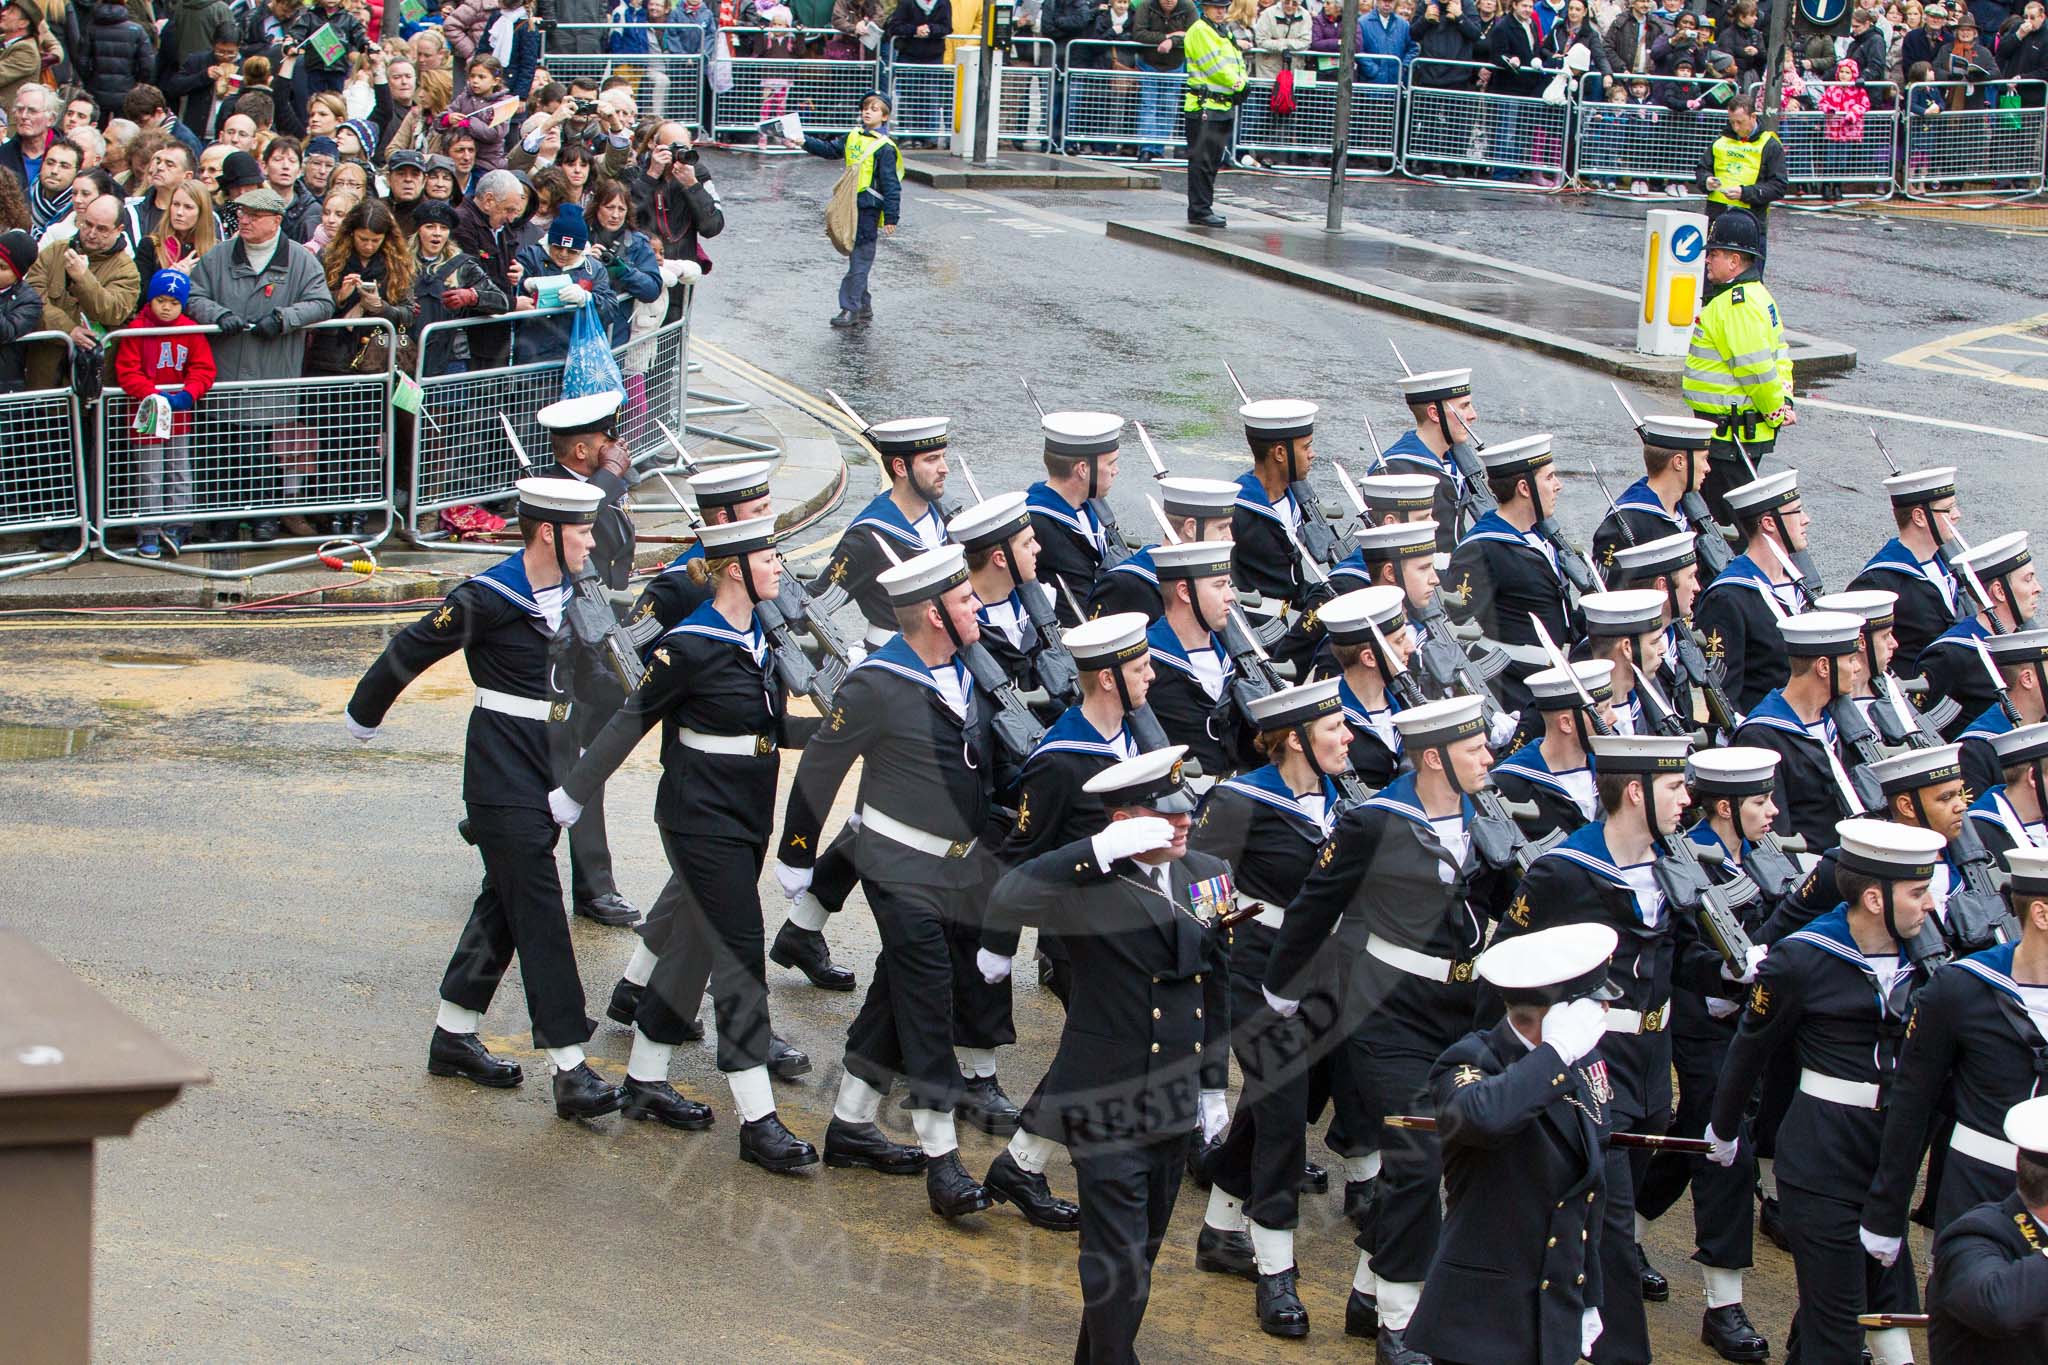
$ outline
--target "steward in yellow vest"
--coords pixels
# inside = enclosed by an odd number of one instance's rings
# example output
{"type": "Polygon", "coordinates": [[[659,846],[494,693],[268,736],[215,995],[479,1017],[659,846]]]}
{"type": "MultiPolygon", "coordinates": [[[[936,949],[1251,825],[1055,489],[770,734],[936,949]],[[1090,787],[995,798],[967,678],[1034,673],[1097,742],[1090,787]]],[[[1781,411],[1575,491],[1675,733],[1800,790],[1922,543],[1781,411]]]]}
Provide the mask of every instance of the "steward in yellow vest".
{"type": "Polygon", "coordinates": [[[874,314],[867,283],[881,233],[893,234],[900,219],[902,153],[885,129],[892,110],[888,96],[876,91],[863,95],[860,106],[860,126],[839,138],[824,138],[808,134],[799,141],[783,137],[782,142],[824,159],[840,161],[857,172],[858,222],[854,244],[839,291],[840,311],[829,324],[840,329],[869,324],[874,314]]]}
{"type": "Polygon", "coordinates": [[[1760,243],[1768,238],[1768,207],[1787,193],[1784,146],[1775,133],[1761,129],[1751,96],[1738,96],[1730,103],[1727,116],[1728,128],[1702,155],[1696,168],[1695,185],[1707,200],[1706,212],[1710,225],[1729,207],[1746,207],[1756,220],[1760,243]]]}

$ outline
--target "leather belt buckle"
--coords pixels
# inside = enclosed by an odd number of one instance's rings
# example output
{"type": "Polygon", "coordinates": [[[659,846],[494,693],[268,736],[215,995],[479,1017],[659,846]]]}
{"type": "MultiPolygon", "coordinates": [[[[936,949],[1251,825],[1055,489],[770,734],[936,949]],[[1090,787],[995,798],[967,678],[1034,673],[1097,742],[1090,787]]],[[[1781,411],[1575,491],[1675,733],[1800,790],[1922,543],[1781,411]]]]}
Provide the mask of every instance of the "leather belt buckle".
{"type": "Polygon", "coordinates": [[[1462,960],[1454,962],[1448,980],[1453,983],[1467,983],[1474,979],[1475,961],[1462,960]]]}
{"type": "Polygon", "coordinates": [[[1665,1006],[1659,1006],[1647,1012],[1643,1017],[1643,1032],[1652,1033],[1663,1031],[1665,1024],[1665,1006]]]}
{"type": "Polygon", "coordinates": [[[768,736],[762,735],[755,738],[754,752],[756,756],[766,756],[774,752],[774,741],[768,736]]]}
{"type": "Polygon", "coordinates": [[[972,847],[972,841],[952,841],[947,847],[944,857],[949,860],[955,860],[963,858],[969,853],[972,847]]]}
{"type": "Polygon", "coordinates": [[[566,702],[556,702],[549,708],[549,722],[558,723],[565,721],[570,710],[570,704],[566,702]]]}

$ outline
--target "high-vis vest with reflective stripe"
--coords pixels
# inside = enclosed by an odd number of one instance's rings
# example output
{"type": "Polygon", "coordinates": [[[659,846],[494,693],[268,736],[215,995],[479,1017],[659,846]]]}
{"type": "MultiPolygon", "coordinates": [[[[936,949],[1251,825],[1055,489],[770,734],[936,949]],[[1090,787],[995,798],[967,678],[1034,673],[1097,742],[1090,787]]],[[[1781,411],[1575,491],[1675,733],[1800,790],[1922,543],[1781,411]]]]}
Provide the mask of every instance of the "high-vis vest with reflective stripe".
{"type": "MultiPolygon", "coordinates": [[[[1743,140],[1725,132],[1712,145],[1714,174],[1722,187],[1707,194],[1709,201],[1726,205],[1742,205],[1739,189],[1755,184],[1759,178],[1766,147],[1777,138],[1775,133],[1765,130],[1753,139],[1743,140]]],[[[1754,208],[1752,212],[1763,213],[1763,208],[1754,208]]]]}
{"type": "Polygon", "coordinates": [[[1242,54],[1236,46],[1205,20],[1197,20],[1186,32],[1184,38],[1184,112],[1227,111],[1234,107],[1230,97],[1246,86],[1248,79],[1242,54]]]}
{"type": "Polygon", "coordinates": [[[866,192],[871,188],[875,174],[875,158],[886,148],[894,151],[899,182],[904,174],[901,151],[888,136],[868,133],[863,129],[855,129],[847,134],[844,149],[845,164],[850,167],[859,164],[858,192],[866,192]]]}
{"type": "Polygon", "coordinates": [[[1699,416],[1713,421],[1750,411],[1767,420],[1792,397],[1793,369],[1774,298],[1760,281],[1750,280],[1721,291],[1704,306],[1694,326],[1683,375],[1683,397],[1699,416]]]}

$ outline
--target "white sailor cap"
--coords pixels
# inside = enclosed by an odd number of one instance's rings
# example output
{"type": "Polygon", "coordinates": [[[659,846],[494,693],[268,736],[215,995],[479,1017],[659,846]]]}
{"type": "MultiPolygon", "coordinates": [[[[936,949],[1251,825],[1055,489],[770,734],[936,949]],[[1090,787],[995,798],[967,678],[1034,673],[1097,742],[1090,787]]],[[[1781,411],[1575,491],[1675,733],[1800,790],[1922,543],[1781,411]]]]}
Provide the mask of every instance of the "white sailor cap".
{"type": "Polygon", "coordinates": [[[2048,1096],[2038,1096],[2016,1104],[2008,1109],[2003,1124],[2004,1136],[2026,1155],[2040,1161],[2048,1161],[2048,1096]]]}
{"type": "Polygon", "coordinates": [[[1067,458],[1097,457],[1118,450],[1125,422],[1122,417],[1110,413],[1077,410],[1045,413],[1041,420],[1045,455],[1067,458]]]}
{"type": "Polygon", "coordinates": [[[1228,575],[1235,542],[1228,540],[1215,541],[1192,541],[1156,545],[1149,551],[1159,580],[1196,579],[1228,575]]]}
{"type": "Polygon", "coordinates": [[[2035,629],[1992,636],[1982,641],[1993,660],[2001,664],[2023,664],[2048,658],[2048,629],[2035,629]]]}
{"type": "Polygon", "coordinates": [[[1083,782],[1083,790],[1100,798],[1105,809],[1141,808],[1169,814],[1192,812],[1197,804],[1194,795],[1184,787],[1183,765],[1188,745],[1174,744],[1114,763],[1083,782]]]}
{"type": "Polygon", "coordinates": [[[2048,721],[2016,727],[2008,731],[1991,736],[1989,741],[2001,767],[2013,766],[2025,762],[2033,762],[2048,758],[2048,721]]]}
{"type": "Polygon", "coordinates": [[[1738,519],[1754,519],[1800,499],[1797,470],[1783,470],[1732,488],[1725,495],[1728,506],[1738,519]]]}
{"type": "Polygon", "coordinates": [[[1617,547],[1614,552],[1611,570],[1608,576],[1610,587],[1619,590],[1675,573],[1686,566],[1697,563],[1697,543],[1693,532],[1680,532],[1636,545],[1617,547]]]}
{"type": "Polygon", "coordinates": [[[1472,372],[1470,368],[1457,368],[1404,376],[1396,381],[1405,402],[1414,406],[1470,395],[1472,391],[1472,372]]]}
{"type": "Polygon", "coordinates": [[[968,572],[963,547],[949,543],[926,551],[877,574],[875,582],[886,591],[893,605],[909,605],[939,597],[967,579],[968,572]]]}
{"type": "Polygon", "coordinates": [[[1592,751],[1595,771],[1603,775],[1618,773],[1654,775],[1685,772],[1693,741],[1687,736],[1629,735],[1600,736],[1594,735],[1587,738],[1587,747],[1592,751]]]}
{"type": "Polygon", "coordinates": [[[1900,754],[1872,762],[1867,765],[1887,797],[1935,786],[1960,779],[1963,774],[1960,758],[1960,743],[1955,743],[1924,749],[1910,749],[1900,754]]]}
{"type": "Polygon", "coordinates": [[[1883,486],[1894,506],[1911,506],[1931,503],[1955,495],[1957,467],[1951,466],[1940,466],[1922,470],[1910,471],[1890,476],[1883,480],[1883,486]]]}
{"type": "Polygon", "coordinates": [[[1641,437],[1644,445],[1653,449],[1697,450],[1707,448],[1716,429],[1713,423],[1692,416],[1649,415],[1642,419],[1641,437]]]}
{"type": "Polygon", "coordinates": [[[768,495],[772,463],[765,461],[750,461],[732,465],[719,467],[689,477],[686,481],[700,507],[717,507],[737,505],[768,495]]]}
{"type": "Polygon", "coordinates": [[[871,425],[864,434],[885,460],[893,456],[914,456],[945,448],[948,442],[949,419],[941,415],[887,420],[871,425]]]}
{"type": "Polygon", "coordinates": [[[1553,461],[1552,434],[1540,433],[1492,445],[1479,452],[1488,477],[1509,477],[1531,472],[1553,461]]]}
{"type": "Polygon", "coordinates": [[[1845,612],[1810,611],[1788,616],[1777,624],[1788,655],[1798,657],[1829,657],[1858,653],[1861,648],[1864,617],[1845,612]]]}
{"type": "Polygon", "coordinates": [[[1331,641],[1340,644],[1371,642],[1374,625],[1389,638],[1397,631],[1405,628],[1406,594],[1402,587],[1382,584],[1349,591],[1327,601],[1315,609],[1316,619],[1326,630],[1331,641]]]}
{"type": "Polygon", "coordinates": [[[1893,626],[1898,594],[1890,590],[1866,589],[1842,591],[1824,595],[1814,600],[1814,608],[1820,611],[1852,614],[1861,617],[1869,630],[1878,630],[1893,626]]]}
{"type": "Polygon", "coordinates": [[[1418,749],[1451,744],[1486,732],[1482,700],[1478,697],[1460,696],[1406,708],[1395,714],[1394,721],[1406,749],[1418,749]]]}
{"type": "Polygon", "coordinates": [[[1369,563],[1399,562],[1410,559],[1431,557],[1435,555],[1437,523],[1432,519],[1410,522],[1398,522],[1382,526],[1361,528],[1354,537],[1355,543],[1363,558],[1369,563]]]}
{"type": "Polygon", "coordinates": [[[1018,491],[999,495],[960,512],[947,525],[947,533],[952,541],[971,551],[1002,543],[1030,523],[1026,495],[1018,491]]]}
{"type": "Polygon", "coordinates": [[[605,496],[604,490],[595,484],[561,477],[531,477],[516,481],[519,518],[561,524],[588,524],[596,521],[605,496]]]}
{"type": "MultiPolygon", "coordinates": [[[[2048,896],[2048,850],[2033,846],[2021,845],[2008,850],[2005,855],[2010,878],[2008,885],[2009,890],[2035,897],[2048,896]]],[[[2048,1151],[2048,1133],[2043,1134],[2043,1144],[2033,1150],[2048,1151]]]]}
{"type": "Polygon", "coordinates": [[[1256,442],[1280,441],[1310,435],[1319,409],[1315,403],[1297,399],[1263,399],[1242,405],[1238,410],[1248,438],[1256,442]]]}
{"type": "Polygon", "coordinates": [[[1534,672],[1524,680],[1539,710],[1547,711],[1571,709],[1581,704],[1580,688],[1596,702],[1611,697],[1614,664],[1608,660],[1590,661],[1573,662],[1568,673],[1565,668],[1553,667],[1534,672]]]}
{"type": "Polygon", "coordinates": [[[1688,758],[1688,782],[1695,790],[1707,794],[1739,797],[1771,792],[1775,787],[1775,772],[1781,760],[1781,754],[1768,748],[1747,746],[1702,749],[1688,758]]]}
{"type": "Polygon", "coordinates": [[[1585,594],[1580,600],[1589,636],[1595,638],[1623,638],[1643,634],[1661,627],[1667,603],[1667,594],[1654,589],[1631,589],[1585,594]]]}
{"type": "Polygon", "coordinates": [[[1981,578],[1992,578],[2009,573],[2031,561],[2027,532],[2021,531],[2005,534],[1983,542],[1957,556],[1958,566],[1966,564],[1981,578]]]}
{"type": "Polygon", "coordinates": [[[734,557],[772,546],[776,541],[774,516],[764,516],[740,521],[705,525],[699,531],[699,541],[707,558],[734,557]]]}
{"type": "Polygon", "coordinates": [[[1192,517],[1202,520],[1225,519],[1232,515],[1235,502],[1241,491],[1236,483],[1222,480],[1182,476],[1167,476],[1158,481],[1165,511],[1172,517],[1192,517]]]}
{"type": "Polygon", "coordinates": [[[542,428],[556,434],[572,435],[608,429],[623,400],[623,393],[618,390],[610,390],[572,398],[566,398],[542,407],[535,415],[535,421],[542,428]]]}
{"type": "Polygon", "coordinates": [[[1122,612],[1089,619],[1065,630],[1063,640],[1076,665],[1084,669],[1115,668],[1148,652],[1147,631],[1150,622],[1143,612],[1122,612]]]}
{"type": "Polygon", "coordinates": [[[1618,944],[1617,930],[1605,924],[1575,923],[1559,925],[1496,941],[1477,958],[1476,971],[1510,1005],[1551,1005],[1581,998],[1610,1000],[1619,998],[1623,992],[1608,979],[1609,964],[1618,944]]]}
{"type": "Polygon", "coordinates": [[[1252,722],[1262,732],[1278,731],[1310,723],[1321,717],[1337,713],[1340,709],[1339,695],[1340,679],[1332,677],[1275,691],[1249,702],[1247,708],[1252,722]]]}
{"type": "Polygon", "coordinates": [[[1835,826],[1839,847],[1839,866],[1856,873],[1883,880],[1910,881],[1930,879],[1948,844],[1942,835],[1930,829],[1862,816],[1839,820],[1835,826]]]}
{"type": "Polygon", "coordinates": [[[1369,475],[1357,481],[1360,494],[1368,509],[1377,512],[1391,511],[1404,515],[1414,511],[1433,510],[1439,481],[1431,476],[1419,474],[1383,474],[1369,475]]]}

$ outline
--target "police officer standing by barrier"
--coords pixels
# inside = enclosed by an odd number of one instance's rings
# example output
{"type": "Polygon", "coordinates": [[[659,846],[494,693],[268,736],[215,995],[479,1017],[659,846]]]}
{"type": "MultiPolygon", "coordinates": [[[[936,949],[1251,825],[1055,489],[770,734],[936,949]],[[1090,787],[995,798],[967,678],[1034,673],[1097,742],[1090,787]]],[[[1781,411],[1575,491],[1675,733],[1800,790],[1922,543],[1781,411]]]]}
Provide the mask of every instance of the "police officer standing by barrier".
{"type": "Polygon", "coordinates": [[[1213,193],[1217,172],[1231,142],[1235,111],[1249,88],[1244,58],[1234,43],[1217,29],[1230,7],[1227,0],[1202,0],[1200,17],[1188,28],[1184,40],[1184,85],[1183,105],[1188,164],[1187,217],[1191,225],[1221,228],[1227,221],[1213,210],[1213,193]]]}
{"type": "Polygon", "coordinates": [[[1683,397],[1698,416],[1715,423],[1716,430],[1709,449],[1710,469],[1701,490],[1716,521],[1730,522],[1725,490],[1752,479],[1746,464],[1759,466],[1763,456],[1774,449],[1779,429],[1795,424],[1792,364],[1776,302],[1761,279],[1765,255],[1762,228],[1751,212],[1730,210],[1719,215],[1710,228],[1707,245],[1705,301],[1691,336],[1682,382],[1683,397]]]}

